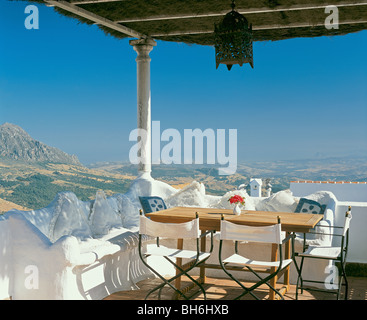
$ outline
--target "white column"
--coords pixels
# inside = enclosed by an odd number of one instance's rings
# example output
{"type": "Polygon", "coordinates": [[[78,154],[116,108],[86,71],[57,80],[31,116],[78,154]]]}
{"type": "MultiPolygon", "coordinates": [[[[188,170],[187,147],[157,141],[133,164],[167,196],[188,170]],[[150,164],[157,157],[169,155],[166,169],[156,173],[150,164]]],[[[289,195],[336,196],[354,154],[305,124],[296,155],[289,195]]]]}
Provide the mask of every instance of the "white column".
{"type": "MultiPolygon", "coordinates": [[[[138,165],[139,177],[146,178],[150,178],[151,168],[151,100],[150,77],[150,63],[151,59],[149,55],[156,43],[153,39],[140,39],[138,40],[131,40],[130,43],[138,55],[136,59],[137,65],[137,128],[143,130],[146,134],[144,139],[142,139],[141,152],[141,163],[138,165]]],[[[143,137],[145,135],[139,132],[139,136],[143,137]]]]}

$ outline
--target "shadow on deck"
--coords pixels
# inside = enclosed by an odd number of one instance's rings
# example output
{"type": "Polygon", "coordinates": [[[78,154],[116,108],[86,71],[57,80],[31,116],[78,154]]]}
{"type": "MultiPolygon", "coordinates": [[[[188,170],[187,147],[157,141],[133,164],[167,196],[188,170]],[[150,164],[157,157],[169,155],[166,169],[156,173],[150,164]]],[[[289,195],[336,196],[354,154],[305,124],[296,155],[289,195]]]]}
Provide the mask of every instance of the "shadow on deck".
{"type": "MultiPolygon", "coordinates": [[[[207,278],[204,286],[207,296],[207,300],[231,300],[242,292],[237,285],[230,280],[226,279],[207,278]]],[[[161,282],[159,279],[143,280],[137,284],[140,290],[122,291],[114,293],[104,299],[105,300],[144,300],[145,297],[148,291],[161,282]]],[[[349,285],[348,300],[367,300],[367,277],[348,277],[349,285]]],[[[303,294],[299,293],[298,300],[335,300],[336,296],[332,294],[304,290],[303,294]]],[[[268,299],[268,286],[264,285],[255,290],[255,293],[258,297],[264,300],[268,299]]],[[[296,285],[290,285],[289,291],[284,294],[285,300],[295,300],[296,285]]],[[[173,290],[169,288],[162,290],[162,300],[171,300],[172,298],[173,290]]],[[[203,300],[203,294],[199,292],[199,293],[193,296],[193,300],[203,300]]],[[[250,295],[246,295],[241,299],[246,300],[255,300],[250,295]]],[[[244,285],[250,287],[252,283],[249,282],[244,285]]],[[[151,298],[156,299],[154,295],[151,298]]],[[[280,283],[277,288],[282,285],[280,283]]]]}

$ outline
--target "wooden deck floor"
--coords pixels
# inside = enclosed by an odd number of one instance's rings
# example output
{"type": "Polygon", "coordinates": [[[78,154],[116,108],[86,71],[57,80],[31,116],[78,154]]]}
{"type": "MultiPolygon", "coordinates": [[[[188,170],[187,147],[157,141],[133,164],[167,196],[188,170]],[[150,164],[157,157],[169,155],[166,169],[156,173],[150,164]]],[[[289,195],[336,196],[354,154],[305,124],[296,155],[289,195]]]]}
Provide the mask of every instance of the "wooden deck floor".
{"type": "MultiPolygon", "coordinates": [[[[238,286],[228,279],[223,279],[207,278],[204,286],[207,296],[207,300],[231,300],[241,293],[238,286]]],[[[143,300],[149,290],[158,284],[161,283],[159,279],[154,279],[152,280],[145,280],[138,283],[139,290],[123,291],[114,293],[104,299],[105,300],[143,300]]],[[[367,300],[367,277],[348,277],[349,287],[348,300],[367,300]]],[[[299,294],[298,300],[335,300],[335,295],[311,291],[304,290],[303,294],[299,294]]],[[[258,297],[265,300],[268,299],[268,287],[264,285],[254,292],[258,297]]],[[[285,300],[295,300],[295,285],[291,285],[289,290],[284,296],[285,300]]],[[[173,291],[169,288],[162,291],[162,300],[171,300],[173,291]]],[[[193,296],[193,300],[203,300],[203,294],[201,293],[193,296]]],[[[255,300],[249,294],[242,298],[245,300],[255,300]]],[[[251,283],[244,283],[247,287],[251,286],[251,283]]],[[[277,288],[282,285],[280,283],[277,288]]],[[[154,300],[156,297],[152,296],[154,300]]]]}

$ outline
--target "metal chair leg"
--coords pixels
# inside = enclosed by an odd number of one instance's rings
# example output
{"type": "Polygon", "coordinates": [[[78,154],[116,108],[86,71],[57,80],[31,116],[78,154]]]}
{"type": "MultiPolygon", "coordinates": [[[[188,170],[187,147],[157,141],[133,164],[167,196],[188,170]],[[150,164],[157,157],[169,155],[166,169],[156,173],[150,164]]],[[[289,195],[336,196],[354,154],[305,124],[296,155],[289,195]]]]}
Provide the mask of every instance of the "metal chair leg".
{"type": "Polygon", "coordinates": [[[222,242],[220,242],[219,251],[219,259],[220,265],[223,271],[234,281],[244,290],[244,293],[235,298],[234,300],[237,300],[244,295],[248,293],[249,293],[257,300],[259,300],[259,298],[254,294],[238,280],[225,268],[225,264],[223,262],[221,258],[222,254],[222,242]]]}
{"type": "Polygon", "coordinates": [[[296,261],[296,259],[294,259],[295,266],[298,273],[297,281],[296,286],[296,300],[298,300],[298,294],[299,290],[301,290],[301,294],[303,294],[303,283],[302,272],[304,260],[304,257],[301,257],[301,261],[300,266],[299,268],[298,265],[296,261]]]}
{"type": "Polygon", "coordinates": [[[248,293],[257,300],[261,300],[253,293],[238,280],[230,273],[228,272],[224,266],[223,264],[222,267],[222,268],[225,273],[234,281],[244,290],[244,292],[240,294],[240,295],[233,299],[236,300],[237,300],[243,296],[248,293]]]}
{"type": "Polygon", "coordinates": [[[342,262],[341,265],[341,269],[342,273],[340,277],[339,290],[338,294],[337,299],[339,299],[339,297],[342,287],[342,279],[344,279],[345,293],[344,300],[347,300],[348,298],[348,282],[345,269],[345,262],[342,262]]]}
{"type": "Polygon", "coordinates": [[[199,287],[202,292],[204,296],[204,300],[206,300],[206,294],[205,290],[201,284],[188,274],[189,270],[190,271],[196,266],[200,265],[201,264],[194,263],[187,269],[185,270],[183,269],[172,261],[170,259],[166,258],[169,262],[175,266],[181,273],[180,274],[175,276],[173,280],[179,277],[179,276],[186,275],[193,283],[199,287]]]}
{"type": "Polygon", "coordinates": [[[264,278],[260,277],[251,267],[247,266],[248,269],[259,279],[260,279],[260,282],[255,285],[256,286],[254,289],[257,287],[258,287],[263,284],[265,284],[270,288],[277,294],[279,295],[282,300],[284,300],[284,296],[274,287],[269,283],[270,280],[278,274],[279,269],[275,272],[264,278]]]}
{"type": "Polygon", "coordinates": [[[141,260],[146,267],[150,270],[164,282],[160,285],[154,288],[149,291],[145,298],[145,300],[154,292],[158,290],[160,290],[158,295],[159,299],[161,295],[161,292],[160,292],[165,285],[167,285],[170,287],[180,295],[184,297],[187,301],[189,299],[179,290],[174,287],[170,282],[182,275],[182,274],[177,275],[172,278],[168,280],[167,280],[162,276],[153,268],[149,265],[143,257],[143,253],[141,251],[141,237],[139,240],[139,255],[141,260]]]}
{"type": "Polygon", "coordinates": [[[189,298],[183,293],[172,285],[171,282],[182,275],[183,274],[179,274],[175,276],[168,280],[163,277],[155,270],[144,261],[146,260],[142,260],[145,265],[155,274],[162,280],[162,284],[161,284],[154,288],[149,291],[145,298],[146,301],[150,295],[154,292],[158,290],[159,290],[158,297],[160,301],[161,293],[161,291],[165,285],[167,285],[177,293],[182,296],[187,300],[189,300],[189,298]]]}

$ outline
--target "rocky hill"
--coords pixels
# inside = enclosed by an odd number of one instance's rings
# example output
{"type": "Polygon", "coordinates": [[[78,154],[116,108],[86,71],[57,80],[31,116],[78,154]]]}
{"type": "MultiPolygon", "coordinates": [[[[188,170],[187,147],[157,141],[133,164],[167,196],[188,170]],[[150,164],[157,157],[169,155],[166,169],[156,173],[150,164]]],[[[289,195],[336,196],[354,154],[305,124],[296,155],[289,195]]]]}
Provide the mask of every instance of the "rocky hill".
{"type": "Polygon", "coordinates": [[[31,209],[38,209],[46,207],[55,197],[60,192],[69,191],[75,193],[80,200],[86,201],[94,198],[98,190],[103,190],[108,196],[117,193],[125,193],[134,178],[133,176],[107,172],[100,170],[94,170],[81,166],[52,163],[27,163],[23,161],[9,160],[0,159],[0,213],[10,210],[12,208],[19,208],[13,204],[31,209]],[[5,204],[1,199],[6,200],[5,204]]]}
{"type": "Polygon", "coordinates": [[[45,145],[45,144],[34,139],[20,127],[16,125],[8,123],[0,125],[0,159],[22,160],[26,162],[36,162],[59,163],[74,165],[81,165],[78,159],[75,155],[70,155],[56,148],[45,145]]]}
{"type": "Polygon", "coordinates": [[[13,208],[20,209],[38,209],[47,206],[59,192],[68,191],[74,192],[80,200],[86,200],[94,198],[98,190],[103,190],[107,195],[126,192],[134,177],[130,175],[125,175],[98,170],[89,169],[82,165],[76,156],[70,155],[56,148],[47,145],[34,139],[20,127],[11,123],[0,124],[0,213],[5,212],[13,208]]]}

